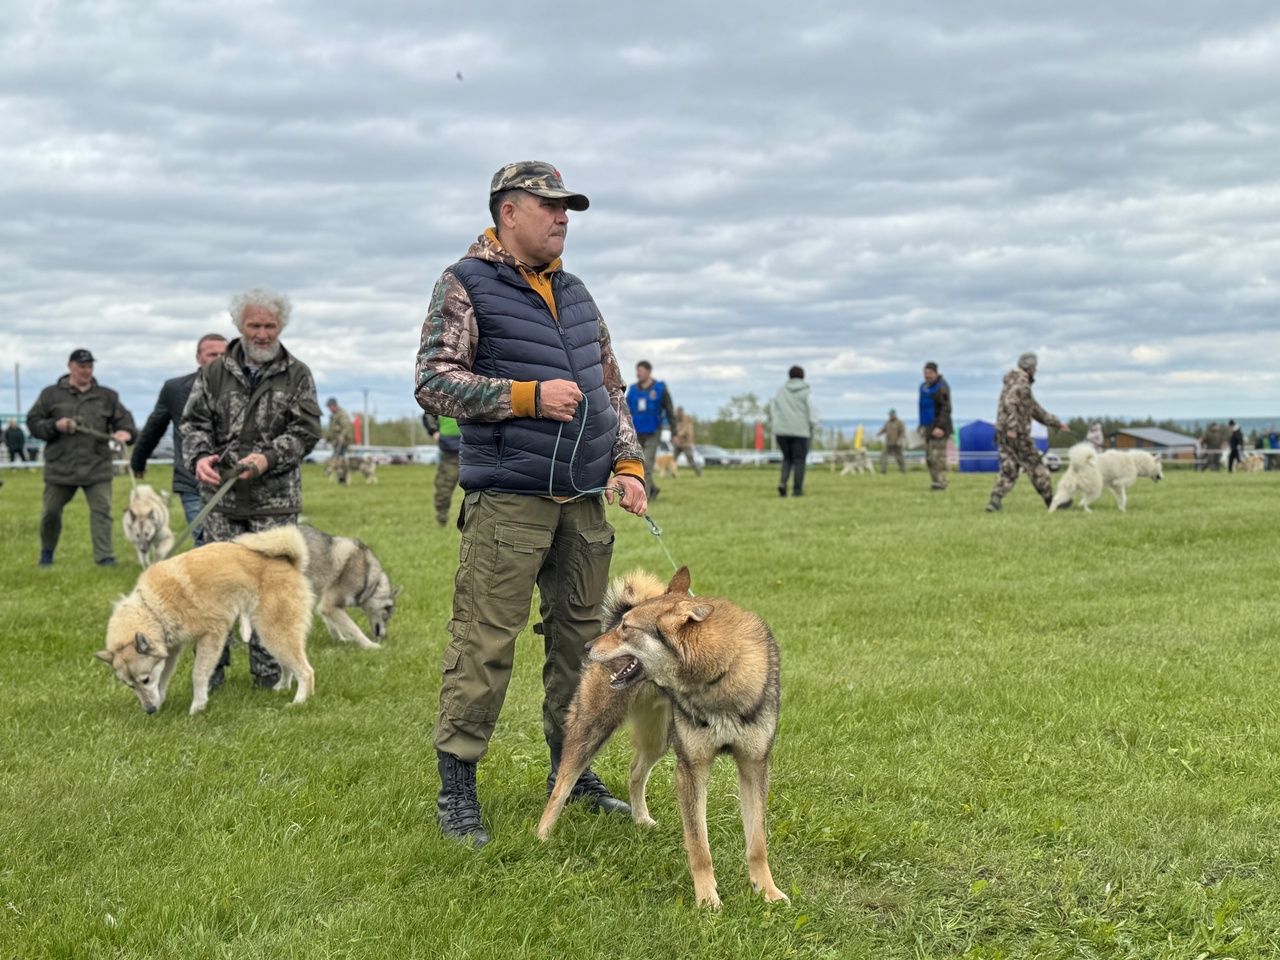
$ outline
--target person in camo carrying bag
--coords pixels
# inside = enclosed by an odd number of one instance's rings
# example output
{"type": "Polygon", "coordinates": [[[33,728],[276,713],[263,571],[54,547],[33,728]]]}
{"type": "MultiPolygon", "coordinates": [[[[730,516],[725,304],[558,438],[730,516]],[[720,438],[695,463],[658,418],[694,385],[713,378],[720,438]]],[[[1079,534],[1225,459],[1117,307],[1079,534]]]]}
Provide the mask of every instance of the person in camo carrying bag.
{"type": "MultiPolygon", "coordinates": [[[[577,684],[586,644],[601,634],[600,604],[607,585],[614,535],[603,508],[617,497],[625,510],[643,516],[647,502],[641,453],[625,400],[625,387],[601,313],[583,283],[560,267],[570,211],[586,211],[588,198],[565,189],[560,173],[546,162],[517,162],[500,168],[490,184],[490,213],[494,223],[437,282],[423,327],[416,365],[416,400],[430,414],[457,417],[461,431],[459,475],[464,497],[459,520],[462,537],[434,742],[441,785],[436,812],[443,835],[478,848],[488,842],[476,789],[476,766],[487,750],[510,681],[516,638],[527,622],[535,583],[540,593],[540,632],[545,647],[543,731],[551,753],[547,792],[553,787],[563,743],[565,715],[577,684]]],[[[630,813],[589,768],[576,782],[571,796],[603,811],[630,813]]]]}

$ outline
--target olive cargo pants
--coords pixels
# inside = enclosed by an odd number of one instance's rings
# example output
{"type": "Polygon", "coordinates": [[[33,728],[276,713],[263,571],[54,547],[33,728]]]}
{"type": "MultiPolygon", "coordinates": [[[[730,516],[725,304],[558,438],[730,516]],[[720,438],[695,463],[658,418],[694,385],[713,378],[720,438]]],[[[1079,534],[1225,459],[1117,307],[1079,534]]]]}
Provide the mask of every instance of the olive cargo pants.
{"type": "Polygon", "coordinates": [[[601,633],[600,604],[607,585],[615,531],[605,520],[603,499],[596,497],[561,504],[542,496],[478,491],[465,496],[450,634],[452,638],[444,653],[439,717],[434,736],[435,749],[474,763],[484,755],[497,722],[511,676],[516,639],[528,621],[534,586],[539,587],[541,624],[535,629],[545,640],[543,723],[545,739],[557,754],[563,739],[564,717],[577,686],[585,645],[601,633]]]}
{"type": "Polygon", "coordinates": [[[40,524],[41,549],[52,552],[57,548],[62,528],[62,516],[65,506],[74,498],[76,491],[83,488],[88,504],[92,550],[96,562],[113,557],[113,528],[111,510],[112,480],[107,480],[81,486],[45,483],[40,524]]]}

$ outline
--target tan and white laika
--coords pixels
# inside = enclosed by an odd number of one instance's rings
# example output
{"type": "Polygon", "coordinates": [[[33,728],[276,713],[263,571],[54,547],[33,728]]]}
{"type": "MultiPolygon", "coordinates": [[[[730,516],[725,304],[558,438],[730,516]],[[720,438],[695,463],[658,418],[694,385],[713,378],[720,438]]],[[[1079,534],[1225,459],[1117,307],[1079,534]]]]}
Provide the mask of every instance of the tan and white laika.
{"type": "Polygon", "coordinates": [[[314,595],[303,572],[307,561],[306,543],[296,526],[284,526],[205,546],[153,564],[142,573],[132,593],[118,601],[108,622],[106,648],[94,654],[112,667],[118,679],[134,691],[147,714],[161,708],[181,649],[189,642],[194,644],[193,697],[189,713],[194,715],[206,707],[209,683],[231,627],[245,614],[267,650],[282,664],[281,679],[274,689],[286,691],[295,677],[299,682],[294,704],[303,703],[314,690],[314,674],[306,656],[306,641],[314,595]]]}
{"type": "Polygon", "coordinates": [[[753,888],[771,902],[788,899],[773,881],[767,859],[765,816],[768,787],[768,763],[779,717],[780,667],[778,646],[768,626],[760,618],[722,598],[689,596],[690,574],[684,566],[665,588],[653,575],[637,571],[613,582],[605,604],[607,633],[591,643],[579,685],[567,714],[565,741],[556,784],[537,829],[539,838],[546,841],[578,777],[619,724],[631,720],[635,751],[630,774],[630,801],[636,823],[652,825],[644,792],[651,769],[670,746],[676,754],[676,785],[688,858],[698,905],[720,907],[707,835],[706,788],[713,761],[720,753],[731,753],[737,765],[748,868],[753,888]]]}
{"type": "Polygon", "coordinates": [[[130,491],[129,503],[122,517],[122,526],[125,537],[135,547],[141,568],[145,569],[152,563],[166,557],[173,547],[174,538],[169,528],[168,492],[162,495],[147,484],[139,484],[130,491]]]}

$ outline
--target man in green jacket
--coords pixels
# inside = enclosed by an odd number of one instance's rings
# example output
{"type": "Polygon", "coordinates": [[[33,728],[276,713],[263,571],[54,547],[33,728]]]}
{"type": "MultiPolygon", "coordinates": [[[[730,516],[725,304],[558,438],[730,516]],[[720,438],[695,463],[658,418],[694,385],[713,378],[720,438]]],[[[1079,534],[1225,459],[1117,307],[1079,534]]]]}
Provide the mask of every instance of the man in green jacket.
{"type": "Polygon", "coordinates": [[[61,531],[63,508],[83,488],[90,512],[90,532],[95,562],[100,566],[115,566],[111,509],[112,443],[132,443],[137,433],[132,415],[121,403],[117,392],[99,384],[94,377],[95,359],[89,350],[81,348],[70,353],[67,374],[43,390],[26,416],[31,435],[45,440],[44,494],[40,528],[41,541],[40,566],[51,567],[61,531]]]}

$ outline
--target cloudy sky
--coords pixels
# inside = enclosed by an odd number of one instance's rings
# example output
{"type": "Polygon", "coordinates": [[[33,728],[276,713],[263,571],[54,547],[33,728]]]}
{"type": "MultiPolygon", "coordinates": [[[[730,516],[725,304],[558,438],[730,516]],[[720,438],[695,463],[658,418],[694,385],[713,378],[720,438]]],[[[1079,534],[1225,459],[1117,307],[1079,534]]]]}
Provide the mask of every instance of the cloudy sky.
{"type": "Polygon", "coordinates": [[[163,379],[189,370],[200,333],[229,330],[229,296],[259,284],[287,291],[296,307],[284,340],[315,372],[320,392],[389,417],[414,412],[412,368],[423,313],[436,278],[486,225],[489,176],[509,159],[547,159],[593,204],[571,218],[565,266],[585,279],[607,318],[624,372],[647,357],[683,406],[710,416],[734,393],[772,394],[794,362],[805,366],[824,417],[879,417],[889,404],[911,412],[922,362],[935,358],[950,381],[961,416],[991,416],[1001,375],[1026,348],[1041,351],[1038,397],[1053,413],[1206,417],[1279,415],[1280,15],[1274,3],[767,2],[518,5],[411,2],[76,2],[0,0],[0,411],[14,406],[14,363],[20,364],[23,407],[64,370],[70,348],[87,345],[98,357],[98,375],[144,418],[163,379]]]}

